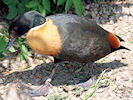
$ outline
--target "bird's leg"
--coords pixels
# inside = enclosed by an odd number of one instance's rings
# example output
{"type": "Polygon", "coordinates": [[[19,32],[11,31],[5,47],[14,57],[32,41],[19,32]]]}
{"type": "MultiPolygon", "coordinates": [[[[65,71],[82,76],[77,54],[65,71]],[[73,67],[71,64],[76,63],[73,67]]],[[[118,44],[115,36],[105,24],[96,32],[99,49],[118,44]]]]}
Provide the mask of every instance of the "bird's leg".
{"type": "MultiPolygon", "coordinates": [[[[86,89],[87,88],[88,88],[94,84],[96,79],[96,76],[94,74],[93,63],[88,63],[87,65],[90,70],[90,72],[91,78],[85,82],[77,84],[77,85],[82,87],[86,89]]],[[[88,73],[87,74],[88,76],[88,73]]]]}
{"type": "Polygon", "coordinates": [[[94,67],[93,63],[88,63],[87,66],[90,70],[90,75],[93,76],[94,76],[94,67]]]}
{"type": "Polygon", "coordinates": [[[57,64],[54,64],[53,68],[51,73],[43,85],[37,87],[33,89],[29,90],[31,96],[44,96],[48,95],[51,89],[52,89],[52,85],[49,83],[52,81],[53,75],[54,75],[57,68],[57,64]]]}

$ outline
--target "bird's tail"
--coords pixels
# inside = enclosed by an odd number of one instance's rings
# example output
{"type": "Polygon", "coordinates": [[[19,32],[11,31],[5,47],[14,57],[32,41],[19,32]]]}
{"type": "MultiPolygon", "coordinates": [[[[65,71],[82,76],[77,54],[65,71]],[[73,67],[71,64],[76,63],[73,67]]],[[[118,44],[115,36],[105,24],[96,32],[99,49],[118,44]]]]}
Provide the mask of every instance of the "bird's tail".
{"type": "MultiPolygon", "coordinates": [[[[111,52],[117,51],[118,50],[123,49],[131,51],[131,50],[121,45],[120,44],[119,48],[112,48],[111,52]]],[[[120,37],[118,35],[114,35],[119,39],[120,42],[124,42],[124,40],[120,37]]]]}

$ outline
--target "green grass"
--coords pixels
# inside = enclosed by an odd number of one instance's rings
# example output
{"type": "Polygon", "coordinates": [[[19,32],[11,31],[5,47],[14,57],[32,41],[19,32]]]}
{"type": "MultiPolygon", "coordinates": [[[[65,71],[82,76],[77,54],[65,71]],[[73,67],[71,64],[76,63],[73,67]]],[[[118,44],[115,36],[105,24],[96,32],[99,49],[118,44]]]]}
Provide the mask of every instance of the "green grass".
{"type": "Polygon", "coordinates": [[[129,42],[133,44],[133,40],[131,41],[129,42]]]}
{"type": "Polygon", "coordinates": [[[106,71],[105,69],[99,76],[97,80],[94,85],[89,88],[93,88],[93,91],[82,100],[86,100],[92,96],[98,88],[99,86],[100,81],[106,71]]]}
{"type": "Polygon", "coordinates": [[[133,80],[130,81],[133,83],[133,80]]]}
{"type": "Polygon", "coordinates": [[[48,100],[64,100],[68,97],[67,96],[60,94],[56,95],[52,96],[53,95],[49,96],[48,100]]]}
{"type": "Polygon", "coordinates": [[[105,63],[106,62],[106,58],[103,58],[99,60],[98,63],[105,63]]]}

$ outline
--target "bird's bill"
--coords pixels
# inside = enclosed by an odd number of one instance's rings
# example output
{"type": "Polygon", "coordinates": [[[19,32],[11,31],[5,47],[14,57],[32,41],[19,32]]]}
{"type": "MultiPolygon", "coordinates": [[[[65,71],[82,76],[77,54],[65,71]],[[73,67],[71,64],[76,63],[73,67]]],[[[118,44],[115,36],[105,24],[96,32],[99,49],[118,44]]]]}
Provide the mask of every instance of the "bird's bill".
{"type": "Polygon", "coordinates": [[[17,38],[11,38],[13,39],[10,38],[8,43],[5,49],[6,50],[8,50],[13,44],[17,38]]]}

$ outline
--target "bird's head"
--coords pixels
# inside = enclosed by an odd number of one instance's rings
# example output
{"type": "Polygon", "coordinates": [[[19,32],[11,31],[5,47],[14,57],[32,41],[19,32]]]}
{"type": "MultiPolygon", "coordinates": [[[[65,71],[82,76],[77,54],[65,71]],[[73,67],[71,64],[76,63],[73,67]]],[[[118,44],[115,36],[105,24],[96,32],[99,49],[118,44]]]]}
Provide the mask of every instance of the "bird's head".
{"type": "Polygon", "coordinates": [[[27,12],[22,15],[17,17],[10,23],[9,28],[9,40],[8,44],[6,48],[6,50],[8,50],[18,37],[22,36],[23,35],[29,31],[30,29],[40,25],[44,24],[46,20],[44,16],[43,16],[39,13],[35,11],[30,11],[28,12],[27,12]]]}

